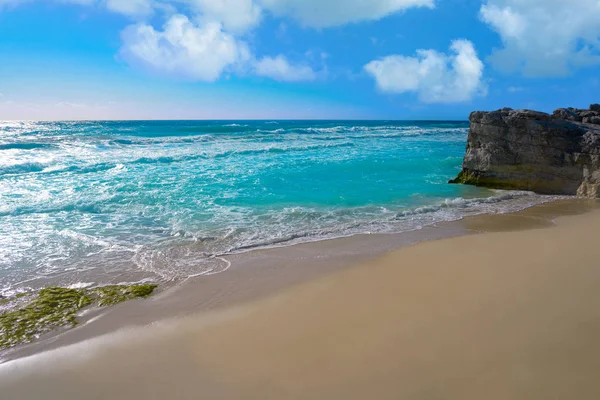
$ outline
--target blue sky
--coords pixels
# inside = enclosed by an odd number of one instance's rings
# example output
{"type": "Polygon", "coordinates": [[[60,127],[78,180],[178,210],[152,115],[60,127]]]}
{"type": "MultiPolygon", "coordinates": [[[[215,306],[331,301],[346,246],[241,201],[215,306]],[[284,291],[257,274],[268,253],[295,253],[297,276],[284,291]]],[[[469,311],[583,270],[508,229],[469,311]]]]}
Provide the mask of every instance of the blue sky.
{"type": "Polygon", "coordinates": [[[335,0],[0,0],[0,119],[270,119],[274,118],[355,119],[466,119],[473,109],[531,108],[549,111],[562,106],[586,107],[593,102],[600,102],[600,0],[335,0]]]}

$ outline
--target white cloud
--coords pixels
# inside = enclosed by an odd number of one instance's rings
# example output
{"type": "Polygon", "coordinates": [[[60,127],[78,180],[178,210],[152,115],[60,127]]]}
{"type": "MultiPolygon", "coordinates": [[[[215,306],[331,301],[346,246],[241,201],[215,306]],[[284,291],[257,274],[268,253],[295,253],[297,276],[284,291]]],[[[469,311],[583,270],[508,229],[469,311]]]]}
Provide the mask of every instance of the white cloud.
{"type": "Polygon", "coordinates": [[[364,67],[365,71],[375,78],[378,89],[384,92],[394,93],[417,92],[420,100],[427,103],[449,103],[469,101],[475,95],[485,94],[486,87],[482,80],[484,67],[477,55],[472,43],[466,40],[455,40],[451,46],[452,55],[443,54],[433,50],[418,50],[416,57],[408,57],[400,55],[392,55],[379,60],[372,61],[364,67]]]}
{"type": "Polygon", "coordinates": [[[434,0],[346,0],[342,1],[336,0],[259,0],[263,7],[278,16],[286,16],[298,20],[302,25],[319,28],[323,28],[342,25],[348,23],[369,20],[376,20],[395,13],[414,7],[434,8],[434,0]]]}
{"type": "Polygon", "coordinates": [[[265,57],[255,63],[255,73],[260,76],[268,77],[278,81],[296,82],[299,81],[311,81],[316,79],[317,75],[311,67],[306,65],[293,65],[282,55],[275,57],[265,57]]]}
{"type": "MultiPolygon", "coordinates": [[[[199,18],[201,23],[210,22],[221,22],[225,30],[236,33],[242,33],[259,24],[264,9],[277,16],[289,17],[296,20],[305,26],[319,28],[338,26],[354,22],[375,20],[416,7],[434,8],[436,0],[346,0],[342,1],[338,0],[47,0],[61,3],[68,3],[84,5],[103,4],[108,10],[137,18],[147,17],[157,10],[166,8],[175,12],[179,6],[187,6],[193,14],[190,18],[199,18]]],[[[4,6],[15,6],[19,4],[37,0],[0,0],[0,9],[4,6]]]]}
{"type": "Polygon", "coordinates": [[[508,73],[521,72],[528,76],[558,76],[567,74],[576,68],[600,63],[600,0],[488,0],[480,9],[480,18],[501,36],[504,48],[494,52],[490,58],[491,63],[498,69],[508,73]]]}
{"type": "Polygon", "coordinates": [[[261,8],[252,0],[178,0],[190,5],[195,12],[200,14],[199,19],[206,21],[213,21],[222,22],[225,30],[237,33],[242,33],[257,25],[261,18],[261,8]]]}
{"type": "MultiPolygon", "coordinates": [[[[58,3],[85,5],[104,8],[109,11],[125,15],[141,23],[127,27],[122,33],[121,57],[129,63],[157,72],[188,79],[206,81],[216,81],[224,72],[241,69],[252,70],[255,74],[281,81],[314,81],[318,76],[327,74],[327,69],[322,56],[320,71],[316,72],[309,64],[293,64],[284,55],[268,56],[256,61],[240,37],[259,24],[264,14],[270,13],[276,16],[289,17],[308,27],[323,28],[361,21],[374,20],[415,7],[434,7],[434,0],[347,0],[343,2],[336,0],[46,0],[58,3]],[[150,16],[159,16],[151,21],[166,19],[162,30],[147,21],[150,16]]],[[[40,0],[0,0],[0,10],[5,5],[15,6],[21,3],[40,0]]],[[[279,32],[285,32],[285,22],[281,22],[279,32]]],[[[315,60],[306,59],[311,64],[315,64],[315,60]]]]}
{"type": "Polygon", "coordinates": [[[138,64],[151,70],[189,79],[212,82],[218,79],[225,70],[249,58],[248,50],[245,44],[237,40],[231,35],[223,31],[221,24],[214,22],[198,25],[191,22],[185,15],[174,15],[165,24],[163,31],[157,31],[151,25],[139,24],[128,27],[122,34],[123,45],[120,53],[124,59],[133,64],[138,64]]]}
{"type": "Polygon", "coordinates": [[[111,11],[133,17],[135,18],[140,17],[145,17],[151,15],[154,11],[155,2],[152,0],[106,0],[106,7],[111,11]]]}
{"type": "MultiPolygon", "coordinates": [[[[154,11],[154,7],[160,7],[161,4],[156,2],[155,0],[50,0],[56,3],[68,4],[72,4],[84,6],[98,5],[99,4],[105,6],[108,10],[135,18],[145,17],[151,15],[154,11]]],[[[3,6],[16,6],[21,4],[36,1],[34,0],[0,0],[0,11],[3,6]]]]}

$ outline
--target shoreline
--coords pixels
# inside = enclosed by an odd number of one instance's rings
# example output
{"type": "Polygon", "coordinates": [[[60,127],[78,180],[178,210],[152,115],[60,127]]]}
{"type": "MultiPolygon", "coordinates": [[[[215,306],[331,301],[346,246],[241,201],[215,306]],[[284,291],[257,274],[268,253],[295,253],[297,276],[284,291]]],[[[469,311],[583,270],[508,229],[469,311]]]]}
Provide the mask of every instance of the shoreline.
{"type": "Polygon", "coordinates": [[[535,207],[516,214],[473,217],[464,223],[463,228],[475,232],[489,232],[418,243],[279,290],[271,295],[160,322],[148,327],[129,328],[42,354],[0,365],[0,389],[7,399],[81,399],[90,393],[103,398],[197,398],[199,393],[208,398],[276,399],[281,398],[361,398],[530,399],[564,398],[595,399],[600,395],[600,385],[597,381],[599,347],[596,338],[600,328],[600,297],[595,235],[600,218],[600,203],[593,200],[574,200],[535,207]]]}
{"type": "MultiPolygon", "coordinates": [[[[574,198],[573,196],[543,195],[525,191],[487,190],[485,197],[462,197],[439,199],[435,202],[416,205],[394,213],[396,218],[385,218],[359,222],[355,228],[343,229],[338,226],[327,232],[300,232],[296,235],[261,244],[257,243],[240,248],[236,247],[223,252],[204,253],[203,249],[194,249],[194,244],[185,242],[174,245],[168,249],[181,250],[184,257],[189,246],[194,251],[201,251],[195,268],[187,274],[183,272],[167,272],[139,265],[134,269],[126,268],[107,275],[103,270],[100,275],[88,274],[80,275],[74,280],[63,280],[57,276],[33,276],[16,283],[10,284],[0,289],[0,297],[8,297],[49,287],[83,288],[116,285],[132,285],[154,283],[166,287],[176,285],[191,278],[212,276],[223,272],[231,267],[231,259],[239,260],[252,253],[313,244],[313,243],[343,240],[354,237],[401,235],[410,235],[425,228],[443,226],[470,217],[486,214],[508,214],[518,212],[541,204],[574,198]]],[[[133,250],[133,258],[137,258],[137,253],[133,250]]],[[[178,259],[176,258],[170,261],[176,264],[178,259]]],[[[168,263],[162,267],[169,267],[168,263]]]]}
{"type": "Polygon", "coordinates": [[[72,329],[53,332],[32,343],[4,351],[0,362],[7,362],[87,340],[133,326],[143,326],[178,317],[235,306],[273,295],[289,288],[362,263],[370,262],[391,252],[419,243],[487,232],[512,231],[550,227],[556,217],[587,212],[598,204],[593,200],[574,198],[539,204],[514,213],[498,214],[482,214],[466,217],[461,220],[437,223],[418,230],[400,233],[359,234],[345,237],[249,251],[222,257],[232,265],[227,271],[210,276],[190,278],[159,291],[150,299],[130,301],[110,308],[87,310],[80,318],[81,324],[72,329]]]}

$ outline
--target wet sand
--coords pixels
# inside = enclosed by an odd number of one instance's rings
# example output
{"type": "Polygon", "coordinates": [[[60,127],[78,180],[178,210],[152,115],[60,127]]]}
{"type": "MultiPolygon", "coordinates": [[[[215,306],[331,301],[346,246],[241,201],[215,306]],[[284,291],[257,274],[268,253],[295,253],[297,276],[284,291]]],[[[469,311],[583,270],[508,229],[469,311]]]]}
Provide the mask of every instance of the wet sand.
{"type": "Polygon", "coordinates": [[[232,266],[223,273],[206,277],[194,278],[168,286],[162,285],[158,294],[144,301],[131,301],[111,308],[86,311],[76,328],[65,331],[55,331],[28,345],[18,347],[0,355],[0,363],[76,343],[130,326],[144,326],[161,320],[229,307],[274,294],[287,288],[354,265],[371,261],[391,251],[421,242],[485,232],[531,229],[553,226],[556,216],[582,213],[594,208],[596,204],[579,198],[543,204],[512,214],[482,215],[466,218],[460,221],[441,223],[418,230],[396,234],[359,235],[350,237],[300,244],[288,247],[255,250],[250,252],[228,256],[227,260],[232,266]]]}
{"type": "Polygon", "coordinates": [[[575,201],[541,206],[507,216],[483,216],[461,221],[463,232],[488,232],[420,243],[371,259],[357,260],[356,266],[333,270],[324,276],[281,288],[270,296],[252,300],[239,299],[230,305],[142,328],[130,329],[0,365],[0,391],[3,399],[167,399],[280,399],[284,398],[337,399],[600,399],[600,250],[598,238],[600,215],[596,202],[575,201]]]}

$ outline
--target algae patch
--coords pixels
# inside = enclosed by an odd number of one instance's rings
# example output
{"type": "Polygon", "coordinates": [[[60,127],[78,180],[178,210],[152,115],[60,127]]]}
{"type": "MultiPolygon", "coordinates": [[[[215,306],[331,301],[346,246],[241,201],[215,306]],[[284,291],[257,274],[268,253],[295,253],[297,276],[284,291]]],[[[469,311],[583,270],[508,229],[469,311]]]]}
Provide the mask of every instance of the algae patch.
{"type": "Polygon", "coordinates": [[[31,300],[23,305],[16,305],[16,309],[7,311],[0,315],[0,349],[31,341],[37,335],[62,326],[74,325],[77,311],[91,303],[91,299],[84,291],[60,288],[47,288],[39,291],[37,295],[31,295],[31,300]]]}
{"type": "Polygon", "coordinates": [[[117,286],[108,286],[96,288],[90,290],[97,299],[99,306],[108,306],[120,303],[121,302],[136,298],[144,298],[150,296],[158,285],[150,284],[145,285],[125,286],[115,285],[117,286]]]}
{"type": "Polygon", "coordinates": [[[2,299],[2,307],[6,311],[0,311],[0,350],[12,347],[16,345],[30,342],[40,335],[61,327],[74,327],[77,323],[76,318],[77,314],[82,308],[94,304],[101,306],[110,306],[130,299],[149,297],[158,285],[151,284],[128,286],[120,285],[101,287],[90,289],[72,289],[56,287],[45,288],[35,293],[23,294],[8,298],[2,299]]]}

